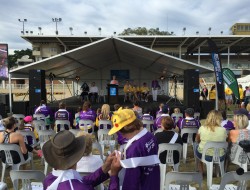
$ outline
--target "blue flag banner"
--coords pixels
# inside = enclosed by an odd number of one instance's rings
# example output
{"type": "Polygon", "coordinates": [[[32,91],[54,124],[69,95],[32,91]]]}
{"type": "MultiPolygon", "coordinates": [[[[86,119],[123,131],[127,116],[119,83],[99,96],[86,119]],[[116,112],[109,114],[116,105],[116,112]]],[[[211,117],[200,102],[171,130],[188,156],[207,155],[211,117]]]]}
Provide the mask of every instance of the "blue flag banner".
{"type": "Polygon", "coordinates": [[[214,65],[214,69],[216,80],[216,84],[217,88],[218,98],[220,100],[224,100],[225,98],[224,89],[223,72],[221,64],[221,61],[219,53],[218,54],[218,49],[215,43],[210,39],[208,39],[208,44],[211,52],[213,67],[214,65]]]}

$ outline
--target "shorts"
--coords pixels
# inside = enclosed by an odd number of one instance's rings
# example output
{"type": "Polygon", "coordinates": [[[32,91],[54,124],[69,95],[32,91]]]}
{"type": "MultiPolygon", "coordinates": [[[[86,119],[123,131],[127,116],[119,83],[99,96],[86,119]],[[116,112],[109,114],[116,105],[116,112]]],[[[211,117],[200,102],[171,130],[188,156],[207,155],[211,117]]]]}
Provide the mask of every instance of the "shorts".
{"type": "Polygon", "coordinates": [[[232,95],[225,95],[225,99],[228,100],[232,100],[232,95]]]}
{"type": "MultiPolygon", "coordinates": [[[[197,147],[195,149],[195,154],[201,161],[202,157],[202,152],[201,154],[198,150],[199,145],[197,145],[197,147]]],[[[213,156],[206,155],[205,158],[206,161],[211,162],[212,162],[213,156]]],[[[225,157],[225,155],[224,155],[220,157],[220,161],[224,161],[225,157]]]]}

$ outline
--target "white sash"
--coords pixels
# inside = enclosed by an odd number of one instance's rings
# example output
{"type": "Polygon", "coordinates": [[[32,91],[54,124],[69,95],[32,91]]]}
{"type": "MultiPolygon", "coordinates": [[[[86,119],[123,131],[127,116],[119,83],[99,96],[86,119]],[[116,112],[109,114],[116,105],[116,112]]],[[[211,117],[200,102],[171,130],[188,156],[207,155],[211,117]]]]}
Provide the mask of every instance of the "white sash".
{"type": "Polygon", "coordinates": [[[120,161],[122,167],[125,168],[135,168],[139,166],[146,166],[158,164],[160,163],[158,156],[159,155],[149,155],[151,156],[141,157],[135,157],[123,160],[120,161]]]}
{"type": "Polygon", "coordinates": [[[80,181],[81,182],[82,182],[82,178],[78,172],[72,169],[68,170],[54,170],[52,171],[52,175],[57,176],[57,179],[46,189],[49,190],[57,190],[59,183],[66,181],[69,181],[70,185],[72,190],[74,190],[73,186],[71,182],[72,179],[76,179],[80,181]]]}
{"type": "Polygon", "coordinates": [[[176,141],[178,137],[178,134],[176,133],[175,132],[170,142],[168,143],[170,144],[174,144],[176,141]]]}

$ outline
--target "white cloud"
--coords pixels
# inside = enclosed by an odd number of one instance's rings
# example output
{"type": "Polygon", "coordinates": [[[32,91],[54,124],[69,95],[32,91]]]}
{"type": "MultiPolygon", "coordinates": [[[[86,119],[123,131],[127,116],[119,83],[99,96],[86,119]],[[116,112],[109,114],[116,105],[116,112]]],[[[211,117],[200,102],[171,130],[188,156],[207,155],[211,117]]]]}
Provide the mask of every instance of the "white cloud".
{"type": "Polygon", "coordinates": [[[198,31],[202,34],[207,34],[208,27],[212,27],[212,34],[219,34],[222,29],[227,35],[231,26],[237,22],[250,22],[248,15],[250,8],[250,3],[246,0],[192,0],[163,0],[125,0],[121,1],[115,0],[93,0],[89,1],[85,0],[59,0],[55,1],[45,0],[41,1],[27,0],[23,1],[17,0],[8,0],[1,4],[0,19],[0,42],[8,43],[10,48],[16,49],[20,49],[30,48],[30,44],[20,38],[22,27],[22,23],[18,22],[18,19],[29,19],[25,26],[25,30],[32,31],[36,34],[38,33],[38,26],[42,27],[42,32],[46,35],[54,35],[56,24],[52,22],[52,18],[62,18],[62,22],[58,23],[59,34],[70,35],[69,27],[73,27],[73,35],[83,35],[85,30],[90,35],[99,35],[98,28],[101,27],[103,35],[111,35],[115,30],[118,34],[126,28],[142,27],[153,28],[159,27],[162,30],[174,31],[177,35],[181,35],[183,26],[187,28],[186,34],[194,34],[198,31]]]}

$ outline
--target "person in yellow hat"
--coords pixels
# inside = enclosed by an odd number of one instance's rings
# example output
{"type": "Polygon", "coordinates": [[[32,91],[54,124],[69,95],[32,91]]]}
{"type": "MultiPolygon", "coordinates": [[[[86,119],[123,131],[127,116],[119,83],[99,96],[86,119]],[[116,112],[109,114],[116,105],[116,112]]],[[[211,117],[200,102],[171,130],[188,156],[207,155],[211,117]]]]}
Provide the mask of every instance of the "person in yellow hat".
{"type": "Polygon", "coordinates": [[[125,139],[129,139],[124,149],[124,158],[121,162],[121,166],[123,167],[124,177],[122,180],[120,176],[120,181],[123,181],[122,185],[122,189],[136,190],[140,189],[147,190],[160,190],[160,173],[158,153],[158,145],[154,136],[144,128],[142,123],[136,116],[133,110],[129,109],[120,109],[114,113],[112,117],[113,127],[109,132],[109,136],[119,131],[125,139]]]}

